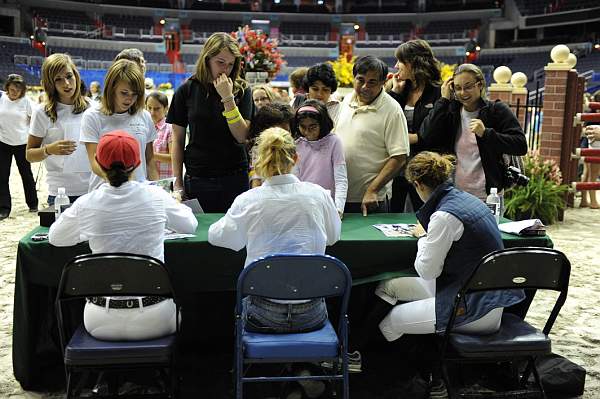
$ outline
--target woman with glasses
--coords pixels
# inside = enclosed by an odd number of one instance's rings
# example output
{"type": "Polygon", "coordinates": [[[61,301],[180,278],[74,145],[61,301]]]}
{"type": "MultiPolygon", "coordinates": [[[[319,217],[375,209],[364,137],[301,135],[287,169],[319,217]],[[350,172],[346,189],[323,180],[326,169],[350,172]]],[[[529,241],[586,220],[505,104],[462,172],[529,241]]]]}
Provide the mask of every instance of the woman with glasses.
{"type": "Polygon", "coordinates": [[[445,152],[455,154],[457,159],[454,180],[456,187],[484,200],[492,187],[496,187],[499,192],[504,188],[504,166],[502,155],[525,155],[527,151],[526,138],[518,121],[508,106],[499,100],[492,102],[487,99],[485,79],[481,70],[473,64],[461,64],[455,71],[452,77],[443,83],[441,89],[441,96],[421,125],[420,136],[423,144],[429,148],[438,148],[445,152]]]}
{"type": "Polygon", "coordinates": [[[11,212],[12,204],[9,183],[10,171],[13,157],[14,157],[22,180],[26,201],[30,212],[37,212],[38,202],[35,184],[30,164],[26,159],[26,147],[30,120],[33,108],[31,102],[26,96],[26,85],[23,78],[17,74],[9,74],[4,86],[5,93],[0,96],[0,220],[6,219],[11,212]]]}

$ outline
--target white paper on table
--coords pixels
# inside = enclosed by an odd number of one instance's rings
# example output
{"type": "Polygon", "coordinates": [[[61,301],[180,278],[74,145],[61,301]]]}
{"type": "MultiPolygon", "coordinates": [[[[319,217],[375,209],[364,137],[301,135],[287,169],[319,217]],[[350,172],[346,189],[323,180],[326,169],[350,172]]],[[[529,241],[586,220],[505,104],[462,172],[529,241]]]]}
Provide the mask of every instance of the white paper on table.
{"type": "Polygon", "coordinates": [[[86,148],[85,143],[79,141],[80,131],[80,125],[76,123],[72,123],[63,125],[64,131],[64,139],[75,141],[77,146],[76,150],[71,154],[67,156],[64,156],[63,173],[82,173],[91,172],[91,169],[86,148]]]}
{"type": "Polygon", "coordinates": [[[518,235],[523,234],[523,230],[530,229],[539,229],[544,227],[544,225],[540,219],[529,219],[527,220],[517,221],[499,224],[500,231],[511,234],[515,234],[518,235]]]}
{"type": "Polygon", "coordinates": [[[186,238],[191,238],[196,236],[193,234],[177,233],[168,229],[165,229],[164,234],[164,240],[168,240],[186,238]]]}
{"type": "Polygon", "coordinates": [[[383,232],[386,237],[412,237],[412,230],[417,226],[414,224],[376,224],[372,226],[383,232]]]}

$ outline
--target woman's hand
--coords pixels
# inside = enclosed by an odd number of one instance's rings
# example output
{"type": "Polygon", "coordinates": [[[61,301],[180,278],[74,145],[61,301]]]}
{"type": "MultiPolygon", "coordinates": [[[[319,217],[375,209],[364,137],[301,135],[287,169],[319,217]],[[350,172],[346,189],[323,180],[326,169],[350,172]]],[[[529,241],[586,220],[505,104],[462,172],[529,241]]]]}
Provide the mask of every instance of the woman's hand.
{"type": "Polygon", "coordinates": [[[483,123],[480,119],[471,119],[469,126],[470,131],[475,134],[479,137],[482,137],[484,133],[485,129],[485,125],[483,123]]]}
{"type": "Polygon", "coordinates": [[[216,90],[222,99],[234,96],[232,93],[233,91],[233,83],[231,79],[225,74],[220,74],[213,82],[216,90]]]}
{"type": "Polygon", "coordinates": [[[45,146],[46,152],[51,155],[70,155],[75,151],[77,147],[77,142],[70,140],[59,140],[45,146]]]}
{"type": "Polygon", "coordinates": [[[600,125],[592,125],[590,126],[586,126],[585,129],[585,133],[587,137],[590,142],[599,141],[600,141],[600,125]]]}
{"type": "Polygon", "coordinates": [[[451,100],[453,95],[453,78],[449,78],[444,82],[443,83],[441,87],[441,96],[449,100],[451,100]]]}
{"type": "Polygon", "coordinates": [[[421,224],[419,222],[414,228],[412,231],[412,235],[417,238],[419,238],[425,235],[426,233],[421,224]]]}

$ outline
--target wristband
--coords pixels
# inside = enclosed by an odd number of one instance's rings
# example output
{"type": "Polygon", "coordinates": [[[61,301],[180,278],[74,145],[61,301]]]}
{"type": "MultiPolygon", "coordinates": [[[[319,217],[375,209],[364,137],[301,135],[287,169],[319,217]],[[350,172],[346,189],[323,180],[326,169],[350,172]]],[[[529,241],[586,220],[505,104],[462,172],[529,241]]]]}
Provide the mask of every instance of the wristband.
{"type": "Polygon", "coordinates": [[[232,118],[240,116],[241,118],[241,115],[238,108],[236,106],[235,108],[229,111],[223,111],[222,114],[224,116],[228,119],[232,119],[232,118]]]}
{"type": "Polygon", "coordinates": [[[241,115],[231,119],[227,119],[227,123],[230,125],[237,123],[242,120],[241,115]]]}
{"type": "Polygon", "coordinates": [[[220,102],[225,103],[234,99],[234,96],[232,95],[225,97],[220,100],[222,101],[220,102]]]}

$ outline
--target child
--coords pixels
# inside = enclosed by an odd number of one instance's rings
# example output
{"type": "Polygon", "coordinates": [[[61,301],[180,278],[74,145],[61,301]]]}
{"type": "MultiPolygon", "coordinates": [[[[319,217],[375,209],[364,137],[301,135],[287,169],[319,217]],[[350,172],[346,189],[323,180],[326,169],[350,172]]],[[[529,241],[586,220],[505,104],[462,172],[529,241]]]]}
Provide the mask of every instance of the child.
{"type": "Polygon", "coordinates": [[[325,106],[318,100],[307,100],[299,107],[292,122],[292,131],[300,135],[296,141],[297,151],[299,159],[293,171],[300,180],[315,183],[330,191],[340,215],[342,216],[346,200],[348,184],[346,166],[342,145],[339,137],[331,133],[333,123],[325,106]]]}
{"type": "Polygon", "coordinates": [[[255,142],[259,135],[266,129],[274,127],[279,127],[290,132],[290,127],[293,117],[293,113],[292,109],[289,105],[280,103],[273,103],[262,106],[257,112],[253,118],[249,131],[248,147],[250,163],[250,170],[249,175],[251,188],[260,186],[262,182],[262,178],[254,172],[255,154],[255,142]]]}
{"type": "Polygon", "coordinates": [[[96,189],[102,182],[103,172],[96,161],[96,149],[99,139],[108,132],[116,130],[123,130],[135,137],[139,143],[142,156],[142,164],[134,171],[133,176],[135,181],[157,180],[158,175],[153,157],[153,142],[156,137],[156,130],[149,112],[144,109],[145,90],[143,73],[139,66],[132,61],[122,59],[113,63],[106,74],[103,93],[100,107],[92,107],[85,112],[82,119],[80,141],[85,144],[89,160],[93,174],[90,180],[89,191],[96,189]]]}
{"type": "Polygon", "coordinates": [[[173,176],[170,149],[171,151],[172,132],[171,124],[165,122],[168,109],[168,99],[166,95],[160,92],[154,91],[147,95],[145,102],[146,108],[150,113],[157,132],[157,137],[153,144],[154,152],[154,156],[160,180],[161,179],[169,178],[173,176]]]}
{"type": "Polygon", "coordinates": [[[47,97],[42,107],[37,107],[33,112],[28,141],[26,155],[29,162],[38,162],[43,161],[48,172],[47,176],[48,190],[48,204],[52,206],[59,187],[64,187],[67,195],[72,203],[80,196],[87,193],[91,173],[86,151],[84,146],[78,144],[82,117],[84,112],[89,106],[85,93],[81,92],[81,79],[78,71],[71,58],[66,54],[57,53],[48,57],[43,63],[41,82],[47,97]]]}

